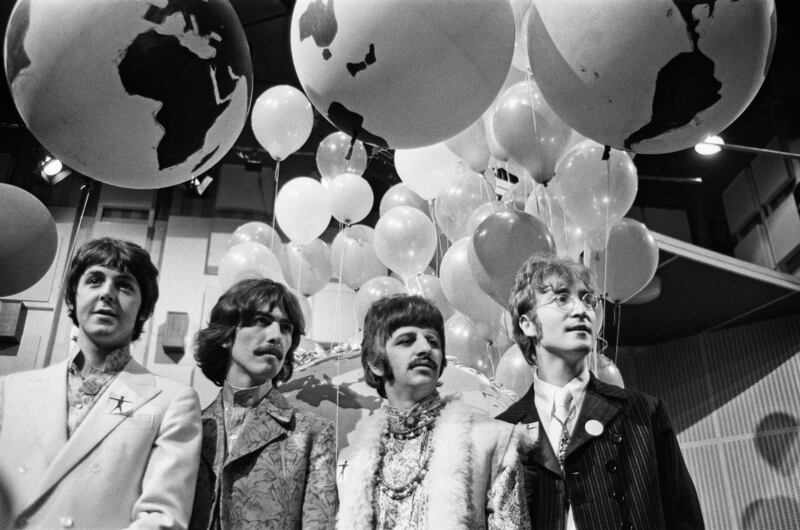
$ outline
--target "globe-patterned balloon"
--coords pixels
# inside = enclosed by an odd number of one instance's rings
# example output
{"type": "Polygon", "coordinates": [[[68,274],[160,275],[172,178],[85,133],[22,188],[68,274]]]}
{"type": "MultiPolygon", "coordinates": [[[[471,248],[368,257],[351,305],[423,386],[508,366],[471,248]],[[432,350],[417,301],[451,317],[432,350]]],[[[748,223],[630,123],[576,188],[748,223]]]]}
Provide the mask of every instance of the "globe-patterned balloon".
{"type": "Polygon", "coordinates": [[[736,119],[752,100],[763,82],[769,65],[776,36],[775,0],[616,0],[612,2],[588,2],[584,0],[533,0],[528,27],[528,51],[534,77],[548,104],[570,127],[601,144],[648,154],[671,152],[690,147],[723,130],[736,119]]]}
{"type": "Polygon", "coordinates": [[[244,31],[230,3],[225,0],[162,0],[158,2],[141,2],[130,0],[18,0],[10,17],[5,42],[6,74],[16,106],[29,129],[44,146],[68,166],[102,182],[129,188],[159,188],[183,182],[206,171],[224,156],[236,140],[246,120],[252,88],[252,67],[244,31]]]}
{"type": "Polygon", "coordinates": [[[290,36],[294,65],[303,88],[316,108],[342,131],[366,143],[397,148],[411,148],[434,144],[453,136],[476,121],[488,107],[499,91],[510,67],[514,44],[514,20],[508,0],[387,0],[366,3],[358,0],[298,0],[294,8],[290,36]]]}
{"type": "MultiPolygon", "coordinates": [[[[280,389],[288,398],[293,399],[302,407],[323,416],[337,423],[338,449],[343,449],[352,443],[352,432],[360,419],[370,416],[384,402],[375,389],[369,387],[365,381],[360,358],[361,353],[358,349],[342,352],[338,356],[334,353],[296,368],[291,380],[281,385],[280,389]]],[[[460,366],[448,356],[448,364],[441,379],[443,385],[438,389],[441,395],[459,393],[468,405],[493,417],[502,412],[514,402],[514,396],[501,389],[475,370],[460,366]]]]}

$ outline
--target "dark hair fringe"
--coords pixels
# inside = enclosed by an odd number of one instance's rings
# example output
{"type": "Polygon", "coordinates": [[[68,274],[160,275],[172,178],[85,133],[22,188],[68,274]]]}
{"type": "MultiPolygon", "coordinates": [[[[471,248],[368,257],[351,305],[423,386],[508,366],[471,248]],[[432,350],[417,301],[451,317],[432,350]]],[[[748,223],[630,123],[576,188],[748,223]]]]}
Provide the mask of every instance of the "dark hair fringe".
{"type": "Polygon", "coordinates": [[[206,328],[200,330],[195,337],[195,359],[204,375],[217,386],[222,386],[227,375],[232,345],[235,340],[237,328],[250,322],[260,310],[266,306],[271,310],[277,306],[293,324],[292,340],[281,370],[273,379],[273,384],[288,381],[293,374],[294,354],[304,330],[305,323],[301,307],[296,297],[283,285],[268,279],[248,279],[239,282],[228,289],[218,300],[211,312],[210,320],[206,328]]]}
{"type": "Polygon", "coordinates": [[[138,284],[142,299],[141,304],[134,327],[131,340],[135,341],[140,337],[145,322],[152,314],[159,295],[159,291],[157,282],[158,270],[152,262],[149,253],[137,244],[127,241],[108,237],[104,237],[88,241],[79,248],[72,259],[67,275],[66,302],[68,309],[68,315],[76,326],[79,325],[75,311],[77,287],[80,279],[84,272],[91,266],[98,265],[133,275],[138,284]]]}
{"type": "MultiPolygon", "coordinates": [[[[527,259],[517,273],[509,298],[509,306],[513,327],[512,335],[528,363],[534,365],[536,360],[535,341],[522,332],[519,321],[522,316],[531,314],[536,308],[536,292],[543,293],[548,290],[547,280],[554,277],[571,284],[581,283],[593,294],[597,294],[597,286],[594,272],[582,264],[570,258],[560,257],[554,254],[546,252],[537,252],[527,259]]],[[[540,334],[541,330],[539,322],[534,313],[532,319],[540,334]]]]}
{"type": "Polygon", "coordinates": [[[386,398],[385,383],[393,381],[394,376],[387,358],[385,346],[392,334],[401,327],[410,326],[433,329],[440,337],[443,358],[441,370],[446,366],[445,349],[445,335],[443,317],[440,311],[430,300],[416,295],[396,294],[379,300],[373,303],[366,314],[363,334],[361,359],[367,384],[376,389],[381,397],[386,398]],[[384,375],[379,377],[371,370],[370,365],[382,367],[384,375]]]}

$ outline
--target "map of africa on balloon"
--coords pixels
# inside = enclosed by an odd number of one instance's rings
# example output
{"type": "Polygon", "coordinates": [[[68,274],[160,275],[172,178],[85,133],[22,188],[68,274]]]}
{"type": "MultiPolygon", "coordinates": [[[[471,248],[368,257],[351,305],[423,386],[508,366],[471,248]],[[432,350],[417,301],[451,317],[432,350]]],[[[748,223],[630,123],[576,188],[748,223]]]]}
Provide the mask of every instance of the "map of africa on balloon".
{"type": "Polygon", "coordinates": [[[746,2],[735,0],[620,0],[602,5],[578,0],[537,0],[532,6],[528,29],[528,50],[534,77],[546,100],[563,121],[584,136],[611,147],[649,154],[671,152],[690,147],[723,130],[736,119],[752,100],[766,77],[776,37],[776,13],[774,0],[754,0],[746,2]]]}
{"type": "Polygon", "coordinates": [[[29,128],[41,143],[70,167],[103,182],[130,188],[156,188],[177,184],[205,171],[225,155],[237,138],[246,120],[252,86],[252,67],[244,32],[232,7],[225,0],[163,0],[144,3],[119,0],[93,0],[65,3],[57,0],[19,0],[10,18],[5,43],[6,73],[15,103],[29,128]]]}
{"type": "MultiPolygon", "coordinates": [[[[280,386],[281,392],[300,406],[325,417],[337,423],[338,449],[344,449],[352,443],[352,433],[358,421],[369,416],[381,407],[383,400],[373,388],[369,387],[365,381],[360,358],[360,350],[343,352],[339,356],[331,354],[306,365],[296,367],[292,379],[280,386]]],[[[448,356],[448,364],[441,379],[443,384],[439,389],[441,396],[458,392],[467,404],[494,417],[513,403],[515,395],[502,389],[474,370],[459,365],[448,356]]]]}

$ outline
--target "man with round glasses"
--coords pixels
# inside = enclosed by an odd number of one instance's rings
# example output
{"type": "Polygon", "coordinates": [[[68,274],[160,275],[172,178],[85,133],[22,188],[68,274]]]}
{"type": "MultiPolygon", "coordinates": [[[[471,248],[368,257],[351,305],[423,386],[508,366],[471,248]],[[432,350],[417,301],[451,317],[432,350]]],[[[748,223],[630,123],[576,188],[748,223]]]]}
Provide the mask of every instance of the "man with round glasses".
{"type": "Polygon", "coordinates": [[[595,346],[598,302],[596,282],[591,270],[574,261],[539,252],[528,259],[517,274],[509,301],[516,341],[529,364],[535,367],[534,381],[527,394],[501,414],[498,419],[527,426],[528,442],[522,449],[521,460],[524,471],[527,502],[533,527],[573,530],[601,528],[644,528],[656,530],[705,528],[695,488],[682,457],[676,436],[663,404],[657,397],[600,382],[588,369],[587,356],[595,346]]]}

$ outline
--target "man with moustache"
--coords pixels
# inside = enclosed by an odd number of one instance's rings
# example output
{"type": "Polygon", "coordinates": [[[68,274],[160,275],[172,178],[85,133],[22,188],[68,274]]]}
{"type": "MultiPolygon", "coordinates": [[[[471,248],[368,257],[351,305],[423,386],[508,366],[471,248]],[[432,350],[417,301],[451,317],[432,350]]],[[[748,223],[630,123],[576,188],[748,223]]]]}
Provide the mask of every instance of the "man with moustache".
{"type": "Polygon", "coordinates": [[[536,368],[533,384],[527,394],[497,418],[507,422],[526,426],[529,437],[521,458],[525,473],[525,485],[532,523],[537,528],[576,530],[603,529],[696,530],[705,528],[694,485],[683,460],[675,433],[663,404],[657,397],[600,382],[588,369],[587,356],[595,344],[597,290],[593,272],[580,264],[551,254],[536,254],[525,262],[517,274],[509,301],[515,339],[527,361],[536,368]]]}
{"type": "Polygon", "coordinates": [[[157,271],[146,251],[134,243],[104,237],[84,244],[76,253],[66,276],[66,304],[71,318],[78,329],[77,342],[65,361],[43,369],[15,374],[0,379],[0,498],[6,497],[7,506],[0,508],[0,528],[94,528],[181,529],[188,526],[200,448],[200,413],[198,397],[193,389],[149,372],[131,357],[130,342],[138,339],[158,300],[157,271]]]}
{"type": "Polygon", "coordinates": [[[203,447],[191,526],[195,529],[259,528],[280,530],[333,528],[337,506],[335,475],[335,429],[330,421],[292,406],[276,387],[292,376],[295,350],[304,331],[304,319],[298,300],[282,285],[267,279],[241,281],[222,295],[212,310],[209,325],[197,334],[195,358],[206,377],[222,388],[214,402],[203,411],[203,447]]]}
{"type": "Polygon", "coordinates": [[[525,529],[530,527],[522,493],[518,462],[516,429],[473,410],[454,396],[441,397],[437,391],[438,382],[446,365],[443,317],[433,303],[419,296],[397,295],[374,302],[366,316],[362,349],[362,362],[366,380],[386,401],[380,410],[360,423],[353,435],[354,443],[340,454],[339,475],[341,504],[337,524],[340,530],[367,529],[525,529]]]}

